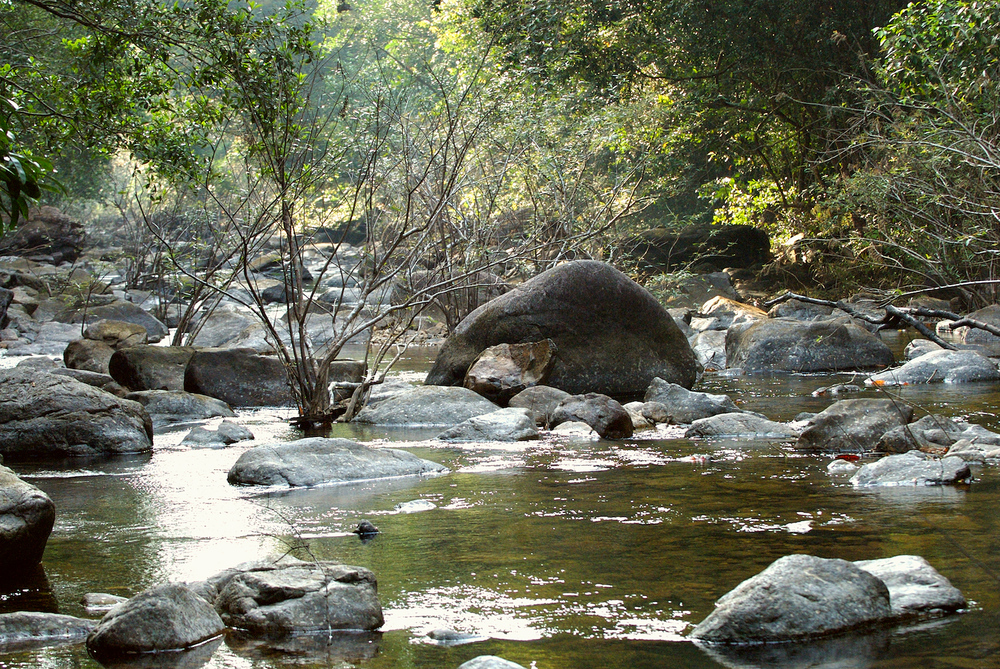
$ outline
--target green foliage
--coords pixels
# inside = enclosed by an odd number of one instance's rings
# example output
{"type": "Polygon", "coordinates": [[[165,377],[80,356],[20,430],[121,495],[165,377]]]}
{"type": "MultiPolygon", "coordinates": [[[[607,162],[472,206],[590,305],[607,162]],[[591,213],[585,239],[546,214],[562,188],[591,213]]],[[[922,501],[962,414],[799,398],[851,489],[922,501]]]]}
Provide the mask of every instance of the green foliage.
{"type": "Polygon", "coordinates": [[[45,158],[33,156],[19,147],[13,128],[13,121],[18,111],[18,105],[0,92],[0,164],[0,237],[16,226],[22,217],[27,218],[29,205],[40,197],[43,189],[53,189],[57,183],[50,176],[53,171],[51,163],[45,158]]]}

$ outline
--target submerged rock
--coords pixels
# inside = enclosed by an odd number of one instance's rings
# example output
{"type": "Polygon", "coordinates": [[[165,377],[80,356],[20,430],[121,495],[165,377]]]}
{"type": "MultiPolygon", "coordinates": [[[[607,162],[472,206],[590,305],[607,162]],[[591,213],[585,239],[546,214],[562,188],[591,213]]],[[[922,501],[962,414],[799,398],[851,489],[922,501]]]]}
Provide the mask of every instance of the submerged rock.
{"type": "Polygon", "coordinates": [[[459,424],[468,419],[498,410],[499,406],[468,389],[460,387],[423,386],[406,391],[383,400],[374,406],[368,405],[355,418],[356,422],[383,425],[407,425],[448,427],[459,424]]]}
{"type": "Polygon", "coordinates": [[[549,426],[554,427],[567,422],[583,422],[595,430],[604,439],[623,439],[633,436],[633,425],[631,417],[621,404],[607,396],[595,393],[588,393],[581,395],[573,395],[561,401],[552,412],[549,421],[549,426]]]}
{"type": "Polygon", "coordinates": [[[762,572],[743,582],[716,602],[716,609],[693,629],[691,636],[702,641],[718,643],[746,643],[779,642],[826,635],[887,619],[892,615],[889,591],[881,580],[850,562],[838,559],[827,559],[806,555],[791,555],[776,560],[762,572]]]}
{"type": "Polygon", "coordinates": [[[65,376],[33,373],[29,370],[0,370],[0,455],[11,461],[57,457],[105,455],[149,452],[152,447],[152,422],[140,403],[125,400],[65,376]]]}
{"type": "Polygon", "coordinates": [[[78,618],[72,616],[50,613],[22,611],[0,614],[0,652],[27,647],[39,647],[64,643],[76,643],[86,638],[96,625],[97,621],[78,618]]]}
{"type": "Polygon", "coordinates": [[[150,589],[111,609],[87,638],[87,648],[98,658],[125,654],[173,651],[189,648],[221,634],[226,626],[211,605],[189,588],[180,584],[167,584],[150,589]]]}
{"type": "Polygon", "coordinates": [[[228,480],[231,485],[275,485],[296,487],[403,476],[445,473],[447,468],[398,449],[374,449],[346,439],[309,438],[291,442],[258,446],[243,453],[229,471],[228,480]]]}
{"type": "Polygon", "coordinates": [[[850,480],[856,486],[917,486],[951,484],[966,481],[972,476],[967,462],[958,457],[935,458],[920,451],[914,450],[904,454],[887,456],[873,463],[865,464],[850,480]]]}
{"type": "Polygon", "coordinates": [[[666,409],[669,419],[656,422],[671,422],[681,424],[690,424],[696,420],[724,413],[737,413],[742,412],[727,395],[691,391],[677,384],[671,383],[656,377],[646,390],[644,401],[648,403],[656,402],[662,404],[666,409]]]}
{"type": "Polygon", "coordinates": [[[911,406],[888,399],[855,399],[838,401],[809,419],[807,426],[797,441],[798,448],[814,451],[855,453],[872,450],[887,431],[908,424],[914,412],[911,406]]]}
{"type": "Polygon", "coordinates": [[[528,409],[510,407],[471,418],[441,433],[437,438],[443,441],[465,442],[484,441],[511,442],[537,439],[539,434],[535,421],[528,409]]]}
{"type": "Polygon", "coordinates": [[[46,494],[34,486],[20,479],[10,468],[0,465],[0,578],[13,578],[40,562],[55,519],[55,505],[46,494]]]}
{"type": "Polygon", "coordinates": [[[772,421],[768,419],[754,414],[741,412],[720,414],[694,421],[685,433],[685,438],[700,437],[724,437],[794,439],[798,436],[797,431],[785,424],[772,421]]]}
{"type": "Polygon", "coordinates": [[[486,348],[504,343],[514,344],[552,339],[559,351],[547,384],[574,394],[594,392],[616,397],[640,395],[656,375],[690,388],[698,376],[698,364],[685,337],[671,317],[650,293],[610,265],[595,261],[575,261],[560,265],[539,275],[475,310],[459,324],[446,341],[426,380],[427,385],[456,385],[461,383],[474,360],[486,348]]]}
{"type": "Polygon", "coordinates": [[[939,350],[930,352],[907,362],[899,368],[878,373],[865,380],[866,385],[883,386],[908,385],[930,383],[960,383],[992,381],[1000,380],[1000,370],[995,362],[980,354],[972,351],[939,350]]]}

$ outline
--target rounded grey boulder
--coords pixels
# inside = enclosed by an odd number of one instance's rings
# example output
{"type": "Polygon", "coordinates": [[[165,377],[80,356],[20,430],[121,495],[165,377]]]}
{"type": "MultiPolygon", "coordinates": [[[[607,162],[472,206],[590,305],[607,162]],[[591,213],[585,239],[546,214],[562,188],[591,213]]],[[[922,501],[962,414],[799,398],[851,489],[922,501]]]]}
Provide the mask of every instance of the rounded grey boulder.
{"type": "Polygon", "coordinates": [[[179,650],[191,647],[221,634],[226,626],[214,609],[191,589],[181,584],[166,584],[146,591],[111,609],[87,638],[87,648],[98,658],[125,654],[158,652],[179,650]]]}
{"type": "Polygon", "coordinates": [[[55,507],[52,501],[44,492],[20,479],[10,468],[0,465],[0,576],[10,577],[40,562],[55,519],[55,507]]]}
{"type": "Polygon", "coordinates": [[[718,643],[749,643],[778,642],[827,635],[890,618],[892,614],[889,591],[880,579],[848,561],[837,559],[826,559],[808,555],[790,555],[777,560],[762,572],[746,580],[717,601],[715,610],[694,629],[691,636],[702,641],[718,643]]]}
{"type": "Polygon", "coordinates": [[[937,350],[929,352],[907,362],[899,368],[878,373],[866,379],[865,384],[871,386],[889,386],[934,383],[994,382],[1000,379],[1000,370],[995,362],[974,351],[937,350]]]}
{"type": "Polygon", "coordinates": [[[384,399],[376,405],[367,405],[355,418],[355,422],[383,425],[403,425],[449,427],[459,424],[471,418],[499,410],[499,406],[469,389],[462,387],[448,387],[424,386],[411,389],[384,399]]]}
{"type": "Polygon", "coordinates": [[[654,377],[659,376],[688,387],[697,379],[699,366],[688,342],[669,314],[650,293],[608,264],[596,261],[575,261],[560,265],[541,274],[475,310],[460,323],[446,341],[425,381],[429,385],[460,385],[473,362],[485,348],[505,343],[518,344],[552,339],[558,352],[546,384],[574,394],[594,392],[620,398],[641,395],[654,377]]]}

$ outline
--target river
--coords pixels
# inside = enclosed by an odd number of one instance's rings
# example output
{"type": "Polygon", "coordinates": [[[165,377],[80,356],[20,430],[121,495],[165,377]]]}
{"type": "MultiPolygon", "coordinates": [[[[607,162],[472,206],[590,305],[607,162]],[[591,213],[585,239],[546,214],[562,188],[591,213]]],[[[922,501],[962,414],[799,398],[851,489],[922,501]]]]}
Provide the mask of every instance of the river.
{"type": "MultiPolygon", "coordinates": [[[[675,427],[644,433],[623,442],[551,440],[505,445],[444,445],[432,439],[437,430],[373,430],[339,425],[336,434],[384,445],[399,445],[452,470],[444,476],[297,490],[256,491],[228,486],[225,474],[240,454],[255,444],[298,437],[283,420],[287,411],[241,412],[239,419],[258,439],[221,450],[191,450],[178,446],[187,428],[157,436],[151,457],[14,467],[18,473],[53,497],[58,516],[43,559],[44,576],[0,597],[2,610],[35,609],[85,616],[80,597],[91,591],[128,596],[166,581],[202,579],[241,562],[297,548],[312,557],[366,566],[376,573],[387,624],[380,633],[311,644],[302,639],[271,649],[231,637],[193,654],[161,657],[140,666],[231,669],[295,667],[453,668],[477,655],[497,655],[536,669],[756,666],[903,667],[976,667],[1000,665],[1000,468],[976,465],[970,486],[857,490],[843,476],[827,474],[828,457],[802,455],[782,441],[686,441],[675,427]],[[684,635],[712,610],[714,599],[790,552],[856,560],[912,553],[923,556],[963,592],[971,604],[964,614],[813,644],[752,649],[728,657],[687,642],[684,635]],[[449,646],[432,643],[426,632],[445,627],[481,637],[473,643],[449,646]],[[363,518],[382,529],[375,539],[363,544],[350,530],[363,518]],[[428,510],[404,514],[395,505],[420,499],[428,510]]],[[[697,389],[729,393],[738,404],[780,421],[826,407],[833,399],[811,397],[812,389],[851,379],[846,375],[735,377],[708,375],[697,389]]],[[[997,386],[903,388],[900,399],[999,431],[997,386]]],[[[79,645],[0,653],[1,668],[81,669],[101,666],[79,645]]],[[[429,354],[417,351],[403,365],[404,374],[415,380],[428,367],[429,354]]]]}

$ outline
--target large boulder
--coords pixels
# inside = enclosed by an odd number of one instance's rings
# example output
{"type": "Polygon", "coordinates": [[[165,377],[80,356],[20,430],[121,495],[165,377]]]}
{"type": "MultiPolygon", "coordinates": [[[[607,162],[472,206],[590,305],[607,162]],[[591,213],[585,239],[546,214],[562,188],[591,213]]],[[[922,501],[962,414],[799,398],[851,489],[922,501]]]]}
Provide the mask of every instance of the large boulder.
{"type": "Polygon", "coordinates": [[[549,427],[555,427],[566,422],[579,422],[586,423],[604,439],[624,439],[632,436],[633,432],[632,418],[626,409],[614,399],[598,393],[586,393],[586,394],[570,396],[559,403],[552,412],[549,421],[549,427]]]}
{"type": "Polygon", "coordinates": [[[880,438],[875,450],[884,453],[904,453],[915,449],[930,453],[940,453],[945,451],[960,439],[968,439],[972,442],[978,442],[1000,447],[1000,435],[988,431],[978,426],[973,426],[963,421],[957,421],[939,414],[931,414],[922,417],[917,421],[890,429],[880,438]]]}
{"type": "Polygon", "coordinates": [[[85,231],[82,223],[64,214],[54,207],[44,206],[39,208],[30,210],[27,219],[23,221],[11,232],[0,239],[0,255],[20,255],[30,257],[43,257],[57,264],[64,262],[76,262],[85,247],[85,231]]]}
{"type": "Polygon", "coordinates": [[[873,463],[864,464],[850,479],[852,484],[859,487],[886,486],[917,486],[953,484],[968,481],[971,477],[971,471],[966,461],[956,456],[949,456],[939,459],[922,452],[914,450],[903,454],[889,455],[873,463]]]}
{"type": "Polygon", "coordinates": [[[225,625],[211,605],[184,584],[167,584],[150,589],[111,609],[87,638],[87,647],[97,658],[110,658],[118,655],[175,651],[195,646],[224,632],[225,625]]]}
{"type": "MultiPolygon", "coordinates": [[[[982,345],[994,350],[1000,349],[1000,337],[980,328],[970,328],[960,333],[962,343],[982,345]]],[[[995,327],[1000,327],[1000,304],[992,304],[967,315],[968,319],[979,321],[995,327]]]]}
{"type": "Polygon", "coordinates": [[[334,630],[370,631],[381,627],[384,621],[377,595],[377,581],[375,575],[365,568],[329,562],[303,562],[287,559],[275,564],[255,564],[229,571],[208,580],[219,593],[214,600],[216,609],[229,627],[244,630],[255,636],[277,636],[334,630]]]}
{"type": "Polygon", "coordinates": [[[702,641],[720,643],[747,643],[778,642],[822,636],[878,622],[892,617],[889,590],[880,579],[850,562],[838,559],[826,559],[808,555],[791,555],[778,559],[762,572],[745,581],[717,601],[715,610],[693,630],[692,637],[702,641]]]}
{"type": "Polygon", "coordinates": [[[883,368],[892,364],[894,360],[891,350],[876,336],[847,318],[840,318],[806,322],[784,318],[739,322],[727,331],[726,354],[728,368],[740,368],[745,373],[784,372],[826,372],[830,371],[883,368]]]}
{"type": "Polygon", "coordinates": [[[896,618],[933,612],[952,612],[966,607],[966,601],[961,592],[923,558],[915,555],[898,555],[893,557],[874,560],[855,561],[854,564],[882,580],[889,590],[892,613],[896,618]]]}
{"type": "Polygon", "coordinates": [[[138,324],[124,321],[108,320],[102,320],[89,325],[84,331],[84,339],[103,342],[115,350],[140,345],[145,345],[149,343],[146,328],[138,324]]]}
{"type": "Polygon", "coordinates": [[[346,439],[309,438],[290,442],[258,446],[243,453],[229,471],[228,480],[231,485],[276,485],[294,487],[440,473],[448,471],[445,467],[398,449],[371,448],[346,439]]]}
{"type": "Polygon", "coordinates": [[[463,385],[501,406],[505,406],[513,396],[529,387],[545,384],[556,360],[557,348],[550,338],[542,341],[519,344],[501,344],[487,348],[475,360],[466,374],[463,385]]]}
{"type": "Polygon", "coordinates": [[[451,387],[423,386],[397,394],[381,401],[377,405],[364,407],[355,418],[355,422],[385,425],[401,425],[451,427],[471,418],[496,411],[500,407],[467,388],[451,387]]]}
{"type": "Polygon", "coordinates": [[[662,404],[666,410],[666,417],[656,422],[671,422],[681,424],[688,424],[700,419],[724,413],[737,413],[741,411],[727,395],[691,391],[677,384],[666,381],[660,378],[654,378],[645,392],[644,402],[662,404]]]}
{"type": "Polygon", "coordinates": [[[0,573],[5,579],[34,566],[40,562],[55,519],[55,507],[52,501],[44,492],[20,479],[10,468],[0,465],[0,573]]]}
{"type": "Polygon", "coordinates": [[[258,319],[251,312],[229,305],[222,305],[201,317],[194,325],[195,334],[191,344],[204,348],[227,347],[233,341],[240,337],[245,331],[258,323],[258,319]]]}
{"type": "Polygon", "coordinates": [[[811,418],[797,441],[797,448],[814,451],[856,453],[873,449],[885,433],[894,428],[907,425],[912,418],[913,410],[911,406],[888,399],[853,399],[836,402],[811,418]]]}
{"type": "Polygon", "coordinates": [[[29,370],[14,369],[0,372],[0,454],[6,459],[17,460],[73,456],[104,455],[149,452],[152,446],[152,422],[141,404],[120,398],[65,376],[34,373],[29,370]]]}
{"type": "Polygon", "coordinates": [[[658,376],[688,387],[694,383],[699,372],[697,361],[685,337],[671,317],[651,294],[610,265],[595,261],[575,261],[554,267],[475,310],[459,324],[446,341],[425,381],[429,385],[460,385],[471,365],[484,349],[504,343],[516,344],[541,341],[548,338],[555,342],[558,354],[546,384],[574,394],[595,392],[617,397],[640,396],[654,377],[658,376]]]}
{"type": "Polygon", "coordinates": [[[439,434],[437,438],[443,441],[458,442],[510,442],[537,439],[539,434],[533,414],[529,409],[509,407],[471,418],[439,434]]]}
{"type": "Polygon", "coordinates": [[[86,339],[76,339],[68,343],[63,353],[63,360],[66,368],[87,371],[108,375],[111,358],[116,350],[102,341],[97,341],[86,339]]]}
{"type": "Polygon", "coordinates": [[[232,406],[243,407],[266,406],[295,406],[295,400],[290,387],[288,374],[283,364],[277,357],[260,355],[249,349],[198,350],[188,362],[184,379],[184,390],[217,398],[232,406]]]}
{"type": "Polygon", "coordinates": [[[1000,380],[1000,370],[995,362],[977,352],[969,351],[938,350],[929,352],[907,362],[899,368],[881,372],[869,377],[865,382],[869,386],[885,386],[908,385],[928,383],[961,383],[982,381],[993,382],[1000,380]]]}
{"type": "Polygon", "coordinates": [[[159,390],[184,390],[184,378],[187,365],[197,348],[189,346],[136,346],[116,350],[109,361],[109,374],[122,386],[132,391],[159,390]]]}

